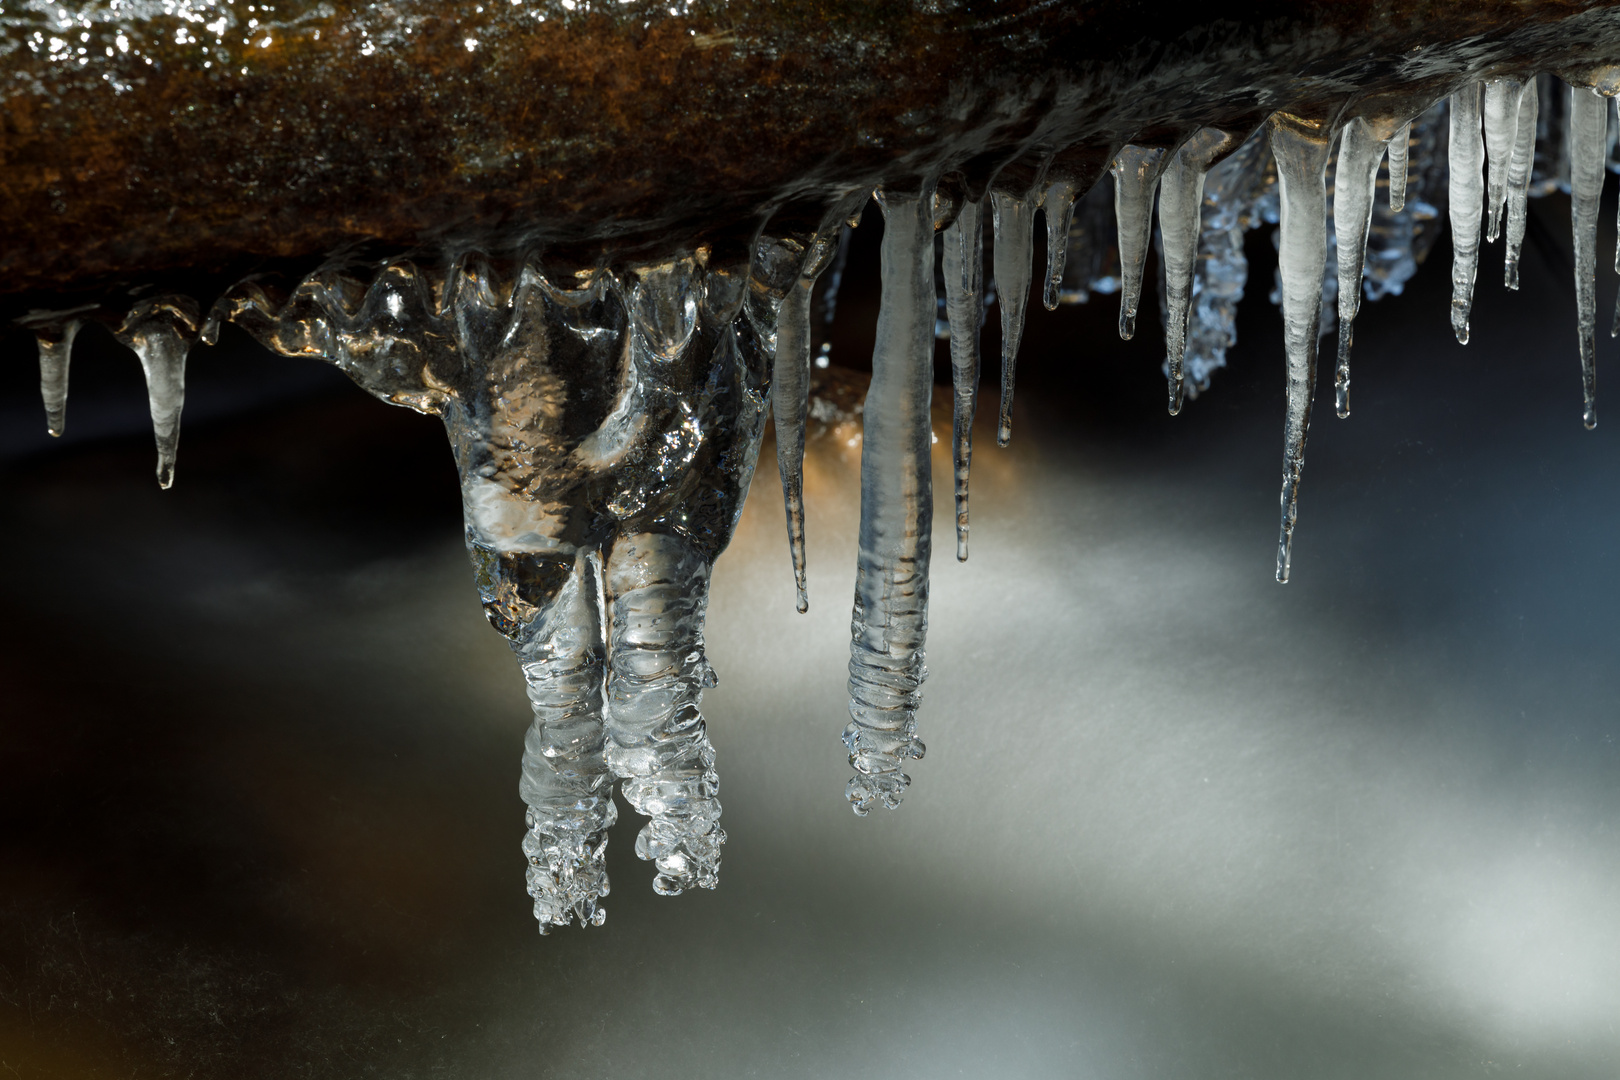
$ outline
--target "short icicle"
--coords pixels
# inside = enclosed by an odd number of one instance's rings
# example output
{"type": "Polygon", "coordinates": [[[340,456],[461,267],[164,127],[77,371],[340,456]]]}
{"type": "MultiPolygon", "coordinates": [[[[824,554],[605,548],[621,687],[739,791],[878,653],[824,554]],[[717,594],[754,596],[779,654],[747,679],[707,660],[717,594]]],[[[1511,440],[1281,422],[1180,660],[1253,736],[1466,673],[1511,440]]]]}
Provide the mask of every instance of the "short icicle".
{"type": "MultiPolygon", "coordinates": [[[[1533,171],[1539,106],[1538,101],[1538,80],[1532,77],[1526,83],[1520,102],[1514,142],[1507,177],[1506,216],[1507,220],[1504,271],[1504,285],[1516,291],[1519,287],[1519,262],[1527,224],[1528,208],[1528,193],[1533,171]]],[[[1620,265],[1620,253],[1616,262],[1620,265]]]]}
{"type": "Polygon", "coordinates": [[[1480,84],[1474,83],[1453,94],[1450,99],[1449,182],[1450,219],[1454,257],[1452,276],[1451,324],[1458,343],[1465,344],[1469,341],[1469,321],[1477,264],[1485,192],[1482,172],[1484,143],[1481,132],[1480,84]]]}
{"type": "Polygon", "coordinates": [[[1072,224],[1078,188],[1075,182],[1065,179],[1051,182],[1042,201],[1042,210],[1045,223],[1047,260],[1046,277],[1043,292],[1043,304],[1047,310],[1054,310],[1059,306],[1062,281],[1065,269],[1069,235],[1072,224]]]}
{"type": "Polygon", "coordinates": [[[1166,291],[1165,343],[1167,358],[1169,414],[1178,415],[1184,402],[1184,359],[1188,335],[1188,312],[1193,290],[1201,228],[1205,178],[1215,156],[1231,148],[1236,137],[1225,131],[1208,127],[1199,130],[1175,153],[1162,175],[1159,204],[1166,291]]]}
{"type": "Polygon", "coordinates": [[[947,312],[951,330],[950,346],[953,378],[953,453],[957,547],[959,562],[968,558],[969,518],[969,479],[972,451],[972,428],[976,413],[980,370],[980,327],[984,316],[982,203],[964,201],[955,220],[945,229],[942,269],[945,283],[947,312]]]}
{"type": "Polygon", "coordinates": [[[1017,355],[1021,340],[1032,273],[1034,200],[992,189],[990,194],[994,235],[994,267],[997,301],[1001,316],[1002,337],[1001,364],[1001,396],[997,440],[999,447],[1008,446],[1011,436],[1011,412],[1014,394],[1017,355]]]}
{"type": "Polygon", "coordinates": [[[1341,138],[1335,181],[1334,217],[1339,281],[1338,298],[1338,342],[1335,386],[1336,414],[1340,419],[1349,417],[1350,356],[1354,321],[1358,312],[1362,292],[1361,285],[1368,233],[1371,225],[1378,170],[1386,145],[1373,124],[1357,116],[1345,125],[1341,138]]]}
{"type": "Polygon", "coordinates": [[[41,395],[46,413],[48,435],[59,438],[65,431],[65,413],[69,387],[69,373],[72,344],[83,322],[77,318],[64,318],[34,325],[39,357],[41,395]]]}
{"type": "Polygon", "coordinates": [[[1118,331],[1122,339],[1130,340],[1134,333],[1146,256],[1150,240],[1154,198],[1167,157],[1165,149],[1126,145],[1116,157],[1110,169],[1115,181],[1115,204],[1121,277],[1121,302],[1118,331]]]}
{"type": "Polygon", "coordinates": [[[934,298],[932,192],[925,186],[920,194],[887,192],[880,198],[886,220],[881,252],[882,289],[871,380],[863,415],[861,522],[850,663],[850,722],[842,734],[855,775],[847,785],[846,797],[857,815],[865,817],[875,802],[894,809],[911,781],[901,768],[906,760],[922,758],[925,748],[915,733],[924,664],[932,509],[930,462],[934,298]]]}
{"type": "Polygon", "coordinates": [[[200,323],[197,305],[191,298],[178,295],[165,295],[138,302],[113,332],[116,339],[137,353],[144,373],[158,454],[157,475],[160,486],[165,489],[172,487],[185,391],[185,370],[188,353],[197,336],[200,323]]]}
{"type": "Polygon", "coordinates": [[[1588,430],[1595,427],[1596,368],[1595,361],[1596,315],[1596,261],[1597,217],[1606,170],[1609,100],[1586,88],[1577,86],[1571,88],[1568,140],[1570,159],[1571,209],[1580,358],[1583,389],[1583,421],[1588,430]]]}
{"type": "Polygon", "coordinates": [[[1279,231],[1279,270],[1287,363],[1284,465],[1281,498],[1281,522],[1276,571],[1277,581],[1285,583],[1289,580],[1292,538],[1297,514],[1297,501],[1316,379],[1316,364],[1325,272],[1327,215],[1325,173],[1332,143],[1329,126],[1279,112],[1271,118],[1271,141],[1278,174],[1280,208],[1279,231]]]}
{"type": "Polygon", "coordinates": [[[1514,76],[1488,80],[1484,90],[1483,123],[1487,154],[1487,211],[1486,240],[1494,243],[1498,237],[1508,189],[1508,177],[1515,146],[1525,81],[1514,76]]]}
{"type": "Polygon", "coordinates": [[[837,251],[842,218],[848,214],[843,213],[811,239],[802,268],[783,299],[777,316],[772,401],[779,471],[783,492],[791,556],[796,586],[796,608],[801,614],[808,610],[803,491],[803,467],[811,369],[811,312],[814,289],[823,271],[830,265],[837,251]]]}
{"type": "Polygon", "coordinates": [[[1409,168],[1409,148],[1411,136],[1411,122],[1400,127],[1389,142],[1387,155],[1388,165],[1389,187],[1388,191],[1389,209],[1394,213],[1399,213],[1404,210],[1409,168]]]}

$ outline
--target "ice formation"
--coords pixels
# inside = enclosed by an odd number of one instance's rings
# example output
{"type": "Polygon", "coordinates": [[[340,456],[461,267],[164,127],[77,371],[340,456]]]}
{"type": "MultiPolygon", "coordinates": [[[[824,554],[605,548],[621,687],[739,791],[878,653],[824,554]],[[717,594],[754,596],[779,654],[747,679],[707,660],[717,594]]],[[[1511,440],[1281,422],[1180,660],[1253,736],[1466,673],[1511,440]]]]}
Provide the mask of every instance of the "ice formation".
{"type": "MultiPolygon", "coordinates": [[[[443,420],[459,470],[468,549],[485,614],[517,654],[533,711],[521,766],[528,889],[540,927],[601,924],[609,885],[603,857],[619,794],[645,820],[635,842],[661,894],[715,886],[723,842],[717,768],[699,704],[716,677],[704,654],[703,626],[710,574],[735,525],[771,411],[799,610],[806,610],[803,457],[813,367],[816,295],[831,318],[851,224],[872,192],[828,189],[740,245],[700,243],[669,256],[578,264],[535,245],[499,258],[467,244],[430,256],[336,256],[307,275],[246,277],[205,310],[186,294],[154,290],[19,318],[36,336],[48,431],[63,432],[73,336],[96,319],[136,353],[147,381],[162,486],[173,481],[189,348],[232,320],[278,354],[326,359],[373,395],[443,420]]],[[[954,410],[951,445],[958,559],[968,555],[969,475],[981,364],[979,341],[991,290],[983,265],[988,227],[1002,344],[998,443],[1009,440],[1016,360],[1035,264],[1036,213],[1046,236],[1041,298],[1047,308],[1119,293],[1119,334],[1133,336],[1149,246],[1158,243],[1169,411],[1206,390],[1236,340],[1235,312],[1248,284],[1245,233],[1274,225],[1287,362],[1277,579],[1288,580],[1321,338],[1337,326],[1336,412],[1348,417],[1352,336],[1362,301],[1400,293],[1449,217],[1454,253],[1450,323],[1465,344],[1480,243],[1506,238],[1506,285],[1516,289],[1529,197],[1563,189],[1571,195],[1584,422],[1595,424],[1596,218],[1604,176],[1614,168],[1609,101],[1620,87],[1605,68],[1551,75],[1496,70],[1409,101],[1144,132],[1140,141],[1068,146],[1027,141],[996,171],[953,157],[875,191],[883,215],[881,307],[864,416],[860,534],[849,665],[848,800],[857,814],[898,805],[911,781],[903,769],[925,752],[916,730],[924,666],[932,518],[930,446],[936,324],[949,339],[954,410]]]]}

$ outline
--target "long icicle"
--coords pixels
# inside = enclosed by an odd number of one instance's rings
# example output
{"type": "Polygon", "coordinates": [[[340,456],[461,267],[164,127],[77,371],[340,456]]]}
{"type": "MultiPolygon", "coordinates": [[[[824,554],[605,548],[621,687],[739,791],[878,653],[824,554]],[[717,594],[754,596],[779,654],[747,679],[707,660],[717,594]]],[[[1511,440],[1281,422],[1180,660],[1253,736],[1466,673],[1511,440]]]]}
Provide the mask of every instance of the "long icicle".
{"type": "Polygon", "coordinates": [[[1408,122],[1399,128],[1388,144],[1389,208],[1393,213],[1399,213],[1404,210],[1408,177],[1409,149],[1412,124],[1408,122]]]}
{"type": "Polygon", "coordinates": [[[814,289],[823,271],[830,265],[837,251],[843,218],[849,215],[841,206],[810,241],[803,265],[793,285],[789,287],[778,312],[771,398],[778,460],[796,590],[796,609],[801,613],[808,611],[807,572],[803,494],[803,467],[811,369],[811,312],[814,289]]]}
{"type": "Polygon", "coordinates": [[[1184,402],[1184,361],[1188,332],[1188,311],[1193,290],[1202,220],[1204,180],[1216,155],[1231,148],[1237,137],[1225,131],[1208,127],[1200,129],[1177,151],[1164,171],[1160,187],[1159,207],[1166,292],[1165,340],[1168,369],[1168,410],[1171,415],[1178,415],[1184,402]]]}
{"type": "MultiPolygon", "coordinates": [[[[1512,153],[1507,175],[1506,238],[1504,272],[1504,285],[1516,291],[1519,287],[1519,262],[1527,224],[1528,191],[1533,171],[1539,106],[1537,78],[1528,79],[1521,97],[1512,153]]],[[[1620,252],[1616,263],[1620,266],[1620,252]]]]}
{"type": "Polygon", "coordinates": [[[1508,186],[1508,176],[1513,152],[1517,142],[1517,130],[1525,81],[1514,76],[1488,80],[1484,90],[1483,123],[1488,158],[1487,169],[1487,211],[1486,240],[1492,243],[1498,238],[1508,186]]]}
{"type": "Polygon", "coordinates": [[[1166,160],[1165,149],[1126,145],[1112,162],[1111,170],[1115,183],[1115,204],[1121,279],[1121,297],[1119,332],[1122,339],[1130,340],[1134,335],[1145,261],[1150,239],[1154,197],[1166,160]]]}
{"type": "Polygon", "coordinates": [[[1279,226],[1279,267],[1287,365],[1284,461],[1276,580],[1288,582],[1291,559],[1291,544],[1297,513],[1297,501],[1316,379],[1316,365],[1326,258],[1326,193],[1325,172],[1332,141],[1328,126],[1279,112],[1271,117],[1271,141],[1278,174],[1280,211],[1279,226]]]}
{"type": "Polygon", "coordinates": [[[1450,220],[1454,255],[1452,278],[1451,324],[1458,343],[1465,344],[1469,341],[1469,320],[1477,265],[1484,196],[1484,179],[1482,175],[1484,144],[1481,132],[1480,84],[1474,83],[1453,94],[1450,99],[1449,180],[1450,220]]]}
{"type": "Polygon", "coordinates": [[[1371,225],[1379,165],[1387,143],[1365,119],[1356,116],[1345,126],[1342,133],[1335,179],[1334,223],[1337,245],[1338,279],[1338,333],[1335,387],[1336,414],[1340,419],[1349,417],[1350,356],[1353,336],[1353,324],[1359,309],[1362,277],[1368,233],[1371,225]]]}
{"type": "Polygon", "coordinates": [[[991,196],[994,237],[994,268],[998,306],[1001,314],[1002,339],[1001,360],[1001,396],[997,440],[999,447],[1008,446],[1011,436],[1011,412],[1014,394],[1017,355],[1022,335],[1032,272],[1034,201],[1027,197],[992,189],[991,196]]]}
{"type": "Polygon", "coordinates": [[[924,665],[932,510],[930,459],[934,297],[932,192],[926,185],[920,194],[884,193],[880,198],[886,220],[882,246],[882,289],[871,380],[863,415],[861,526],[852,630],[849,690],[851,719],[842,736],[856,775],[847,783],[846,796],[856,814],[865,817],[874,803],[896,808],[911,780],[900,768],[906,760],[922,758],[925,748],[914,732],[924,665]]]}
{"type": "Polygon", "coordinates": [[[969,479],[972,451],[972,428],[976,413],[980,370],[980,327],[984,318],[982,202],[964,201],[955,219],[944,231],[943,271],[947,309],[951,333],[950,345],[953,380],[953,456],[958,560],[965,561],[968,556],[969,516],[969,479]]]}
{"type": "Polygon", "coordinates": [[[1570,159],[1571,207],[1579,343],[1583,390],[1583,422],[1588,429],[1595,427],[1596,368],[1595,359],[1596,318],[1596,245],[1599,204],[1606,172],[1609,100],[1584,87],[1571,87],[1568,139],[1570,159]]]}
{"type": "Polygon", "coordinates": [[[1042,201],[1042,210],[1045,223],[1047,263],[1046,276],[1043,292],[1043,304],[1047,310],[1055,310],[1058,305],[1076,199],[1079,192],[1077,184],[1073,180],[1061,179],[1050,183],[1042,201]]]}
{"type": "Polygon", "coordinates": [[[116,339],[137,353],[144,373],[158,454],[157,475],[160,486],[165,489],[172,487],[185,391],[185,371],[187,356],[199,330],[199,315],[196,303],[191,298],[177,295],[166,295],[138,302],[114,332],[116,339]]]}

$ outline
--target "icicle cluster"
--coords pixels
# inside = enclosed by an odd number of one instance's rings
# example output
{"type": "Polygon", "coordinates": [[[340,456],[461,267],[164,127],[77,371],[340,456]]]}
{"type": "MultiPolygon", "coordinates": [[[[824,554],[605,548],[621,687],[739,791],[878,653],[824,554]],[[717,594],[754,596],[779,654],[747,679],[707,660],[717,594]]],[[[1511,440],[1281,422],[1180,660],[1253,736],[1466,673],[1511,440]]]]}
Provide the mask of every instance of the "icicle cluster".
{"type": "MultiPolygon", "coordinates": [[[[715,759],[699,706],[715,677],[703,650],[709,576],[734,527],[757,458],[767,406],[773,412],[798,610],[807,610],[803,466],[811,378],[816,287],[830,319],[852,227],[868,195],[859,191],[830,201],[818,224],[758,242],[743,258],[715,259],[707,247],[660,263],[559,274],[536,256],[505,264],[465,251],[445,264],[332,262],[284,292],[255,278],[231,288],[207,314],[184,295],[143,296],[117,311],[95,306],[31,313],[49,432],[64,431],[71,344],[86,320],[98,320],[138,355],[148,386],[162,486],[172,483],[189,348],[232,320],[277,353],[329,360],[375,396],[443,419],[460,472],[468,547],[485,613],[518,654],[533,711],[522,762],[528,888],[541,927],[600,924],[615,787],[646,821],[635,842],[661,894],[715,886],[723,841],[715,759]]],[[[883,216],[881,308],[865,409],[859,554],[851,630],[848,800],[857,814],[898,805],[911,781],[903,767],[925,753],[916,725],[924,668],[933,506],[930,462],[934,340],[949,338],[953,390],[952,461],[958,559],[968,557],[970,464],[981,366],[980,331],[991,295],[983,268],[987,222],[1002,342],[998,444],[1010,439],[1017,355],[1031,286],[1037,211],[1043,220],[1047,260],[1039,291],[1046,307],[1120,294],[1119,334],[1134,335],[1148,248],[1157,238],[1169,412],[1206,389],[1236,339],[1234,316],[1247,284],[1244,233],[1274,224],[1287,364],[1277,580],[1288,580],[1321,338],[1336,329],[1335,412],[1349,416],[1353,333],[1361,302],[1401,292],[1448,217],[1453,236],[1451,328],[1467,343],[1480,243],[1506,236],[1506,286],[1517,288],[1529,197],[1560,189],[1571,194],[1579,354],[1586,426],[1595,424],[1596,214],[1606,171],[1617,171],[1610,81],[1591,88],[1520,73],[1466,85],[1415,114],[1274,115],[1253,130],[1204,127],[1157,145],[1120,144],[1027,155],[975,191],[952,166],[876,193],[883,216]]]]}

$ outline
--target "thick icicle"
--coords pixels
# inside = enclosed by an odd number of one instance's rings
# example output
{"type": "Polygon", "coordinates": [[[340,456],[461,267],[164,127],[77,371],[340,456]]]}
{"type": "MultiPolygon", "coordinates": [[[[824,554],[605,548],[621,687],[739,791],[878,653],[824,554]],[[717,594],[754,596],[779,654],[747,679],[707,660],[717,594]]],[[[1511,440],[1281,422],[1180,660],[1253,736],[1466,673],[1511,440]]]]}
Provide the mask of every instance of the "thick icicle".
{"type": "Polygon", "coordinates": [[[949,323],[953,381],[953,456],[958,560],[965,561],[968,556],[969,516],[969,479],[972,450],[972,428],[976,412],[980,370],[980,329],[984,316],[982,203],[964,201],[955,220],[944,230],[943,270],[949,323]]]}
{"type": "Polygon", "coordinates": [[[69,386],[69,371],[73,341],[83,322],[72,312],[54,313],[38,312],[17,321],[34,331],[38,350],[41,394],[46,414],[48,435],[60,437],[65,432],[65,412],[69,386]]]}
{"type": "Polygon", "coordinates": [[[1276,574],[1278,582],[1288,582],[1290,568],[1292,536],[1297,515],[1297,500],[1314,391],[1327,240],[1325,171],[1331,148],[1331,131],[1324,125],[1284,113],[1271,117],[1272,149],[1277,166],[1280,204],[1279,259],[1281,298],[1287,360],[1285,438],[1280,530],[1276,574]]]}
{"type": "Polygon", "coordinates": [[[1059,304],[1070,232],[1078,190],[1076,183],[1070,180],[1056,180],[1049,185],[1042,203],[1046,232],[1047,271],[1043,294],[1043,303],[1047,310],[1055,310],[1059,304]]]}
{"type": "MultiPolygon", "coordinates": [[[[1526,82],[1520,102],[1514,142],[1507,174],[1506,213],[1507,218],[1504,273],[1504,285],[1513,290],[1519,289],[1519,262],[1527,223],[1528,193],[1533,170],[1538,122],[1538,79],[1532,78],[1526,82]]],[[[1617,266],[1620,266],[1620,253],[1617,253],[1617,266]]]]}
{"type": "Polygon", "coordinates": [[[1451,324],[1458,343],[1465,344],[1469,341],[1469,321],[1477,264],[1485,192],[1482,172],[1484,144],[1481,132],[1480,96],[1481,86],[1475,83],[1451,95],[1449,155],[1450,166],[1449,199],[1454,258],[1452,276],[1451,324]]]}
{"type": "Polygon", "coordinates": [[[997,438],[998,445],[1004,447],[1010,442],[1017,355],[1023,330],[1028,294],[1032,275],[1033,227],[1035,203],[1029,198],[992,190],[991,195],[994,236],[994,271],[1002,331],[1001,396],[997,438]]]}
{"type": "Polygon", "coordinates": [[[1606,170],[1609,101],[1588,88],[1571,87],[1568,133],[1575,285],[1577,298],[1578,330],[1583,389],[1583,422],[1588,429],[1595,427],[1596,366],[1595,361],[1596,314],[1596,259],[1597,217],[1606,170]]]}
{"type": "Polygon", "coordinates": [[[1193,135],[1173,156],[1162,177],[1159,204],[1166,296],[1165,338],[1169,387],[1168,411],[1174,416],[1181,410],[1184,396],[1183,362],[1188,336],[1188,310],[1193,291],[1201,227],[1205,177],[1215,157],[1231,148],[1237,137],[1219,129],[1203,128],[1193,135]]]}
{"type": "Polygon", "coordinates": [[[157,475],[161,488],[168,489],[173,481],[185,387],[185,369],[187,356],[199,330],[199,315],[196,303],[191,298],[178,295],[165,295],[138,302],[113,332],[116,339],[137,353],[144,373],[158,454],[157,475]]]}
{"type": "Polygon", "coordinates": [[[837,253],[843,213],[839,213],[830,226],[811,239],[803,264],[783,299],[777,316],[772,401],[778,460],[797,595],[797,610],[802,613],[808,611],[803,493],[803,463],[811,365],[811,308],[816,282],[837,253]]]}
{"type": "Polygon", "coordinates": [[[864,816],[875,802],[893,809],[911,782],[900,766],[907,760],[922,758],[925,748],[914,732],[924,666],[932,508],[930,461],[934,298],[932,194],[925,188],[921,194],[885,193],[881,304],[873,360],[873,376],[865,403],[862,457],[862,509],[850,663],[850,722],[842,734],[855,774],[845,792],[857,815],[864,816]]]}
{"type": "Polygon", "coordinates": [[[1373,124],[1357,116],[1343,128],[1335,176],[1334,222],[1337,244],[1338,282],[1338,342],[1335,391],[1337,417],[1349,417],[1350,356],[1354,320],[1358,312],[1367,239],[1371,223],[1377,184],[1377,172],[1386,144],[1373,124]]]}
{"type": "Polygon", "coordinates": [[[1486,239],[1492,243],[1498,238],[1508,187],[1508,175],[1515,147],[1525,81],[1514,77],[1502,77],[1485,83],[1483,113],[1484,135],[1488,154],[1487,175],[1487,214],[1486,239]]]}
{"type": "Polygon", "coordinates": [[[612,779],[604,760],[603,707],[604,645],[600,605],[601,573],[596,554],[579,551],[570,564],[566,556],[501,552],[485,547],[469,529],[469,544],[487,605],[500,603],[502,585],[562,579],[561,587],[526,624],[514,628],[510,638],[521,663],[534,718],[525,739],[519,792],[528,808],[523,849],[528,862],[527,886],[541,934],[577,919],[580,926],[601,925],[607,915],[597,902],[610,891],[605,859],[608,830],[617,819],[612,779]]]}
{"type": "Polygon", "coordinates": [[[1388,143],[1388,173],[1389,181],[1388,204],[1391,212],[1396,213],[1403,211],[1405,204],[1408,176],[1408,155],[1412,123],[1408,122],[1399,129],[1388,143]]]}
{"type": "Polygon", "coordinates": [[[1122,339],[1130,340],[1134,333],[1144,267],[1151,234],[1153,204],[1161,173],[1166,163],[1166,151],[1162,148],[1148,148],[1127,144],[1112,162],[1111,170],[1115,183],[1115,206],[1121,274],[1121,303],[1118,330],[1122,339]]]}

